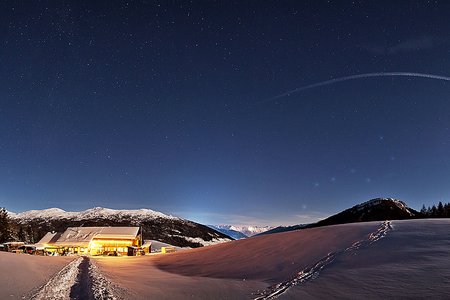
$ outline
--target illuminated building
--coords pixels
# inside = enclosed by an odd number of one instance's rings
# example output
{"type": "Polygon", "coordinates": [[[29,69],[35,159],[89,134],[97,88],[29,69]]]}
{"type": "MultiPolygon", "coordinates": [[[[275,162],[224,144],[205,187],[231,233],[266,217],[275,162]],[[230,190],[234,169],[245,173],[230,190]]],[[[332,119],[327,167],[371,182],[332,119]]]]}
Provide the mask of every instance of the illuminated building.
{"type": "Polygon", "coordinates": [[[45,243],[40,242],[37,244],[45,244],[44,247],[47,252],[57,251],[60,254],[79,254],[100,255],[104,254],[123,255],[128,255],[128,247],[140,247],[142,242],[140,227],[69,227],[66,231],[57,237],[57,239],[48,240],[47,233],[45,243]]]}

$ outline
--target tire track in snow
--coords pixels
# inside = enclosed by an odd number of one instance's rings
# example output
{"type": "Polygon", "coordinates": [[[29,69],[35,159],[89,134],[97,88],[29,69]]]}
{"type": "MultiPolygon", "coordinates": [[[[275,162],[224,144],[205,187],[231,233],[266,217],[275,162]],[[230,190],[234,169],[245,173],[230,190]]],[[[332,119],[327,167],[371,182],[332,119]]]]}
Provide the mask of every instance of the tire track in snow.
{"type": "Polygon", "coordinates": [[[354,252],[364,247],[367,247],[381,239],[387,235],[388,231],[394,229],[390,221],[383,221],[377,231],[370,234],[367,239],[361,240],[354,243],[349,247],[343,250],[339,250],[334,252],[331,252],[313,265],[308,267],[297,273],[295,277],[287,281],[276,284],[261,292],[254,293],[255,296],[259,296],[253,299],[256,300],[265,300],[274,299],[285,293],[290,288],[297,285],[316,278],[322,270],[333,262],[338,255],[354,252]]]}

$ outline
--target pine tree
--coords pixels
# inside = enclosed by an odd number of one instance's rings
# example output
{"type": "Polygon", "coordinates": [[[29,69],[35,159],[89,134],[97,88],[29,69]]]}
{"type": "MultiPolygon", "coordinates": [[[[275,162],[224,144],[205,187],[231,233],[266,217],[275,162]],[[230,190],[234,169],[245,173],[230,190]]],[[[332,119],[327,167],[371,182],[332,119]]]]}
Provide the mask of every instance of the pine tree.
{"type": "Polygon", "coordinates": [[[424,204],[423,203],[422,210],[421,208],[420,212],[423,216],[427,216],[428,214],[427,208],[426,208],[424,204]]]}
{"type": "Polygon", "coordinates": [[[440,219],[441,218],[444,216],[444,209],[443,204],[440,200],[437,207],[437,215],[440,219]]]}
{"type": "Polygon", "coordinates": [[[446,218],[450,218],[450,203],[446,203],[444,206],[444,217],[446,218]]]}
{"type": "Polygon", "coordinates": [[[8,214],[5,208],[0,208],[0,243],[6,242],[10,241],[11,238],[10,225],[8,214]]]}
{"type": "Polygon", "coordinates": [[[428,206],[427,211],[427,215],[426,213],[427,217],[428,218],[432,217],[432,210],[430,206],[428,206]]]}
{"type": "Polygon", "coordinates": [[[25,237],[25,233],[22,226],[20,226],[18,233],[18,237],[19,241],[21,241],[25,242],[26,238],[25,237]]]}
{"type": "Polygon", "coordinates": [[[436,206],[434,204],[431,208],[431,216],[432,218],[436,218],[437,216],[437,211],[438,211],[436,206]]]}
{"type": "Polygon", "coordinates": [[[28,240],[32,243],[34,243],[35,242],[34,238],[33,229],[32,231],[32,226],[30,225],[28,225],[27,230],[28,240]]]}

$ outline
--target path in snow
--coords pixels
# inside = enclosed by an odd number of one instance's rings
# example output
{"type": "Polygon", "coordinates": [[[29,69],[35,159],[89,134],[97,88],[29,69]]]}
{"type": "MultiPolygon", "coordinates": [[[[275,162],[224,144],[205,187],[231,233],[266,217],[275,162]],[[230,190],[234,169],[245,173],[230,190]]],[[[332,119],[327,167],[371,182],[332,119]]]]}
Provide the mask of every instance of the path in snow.
{"type": "Polygon", "coordinates": [[[84,256],[78,258],[70,263],[55,275],[44,285],[29,298],[33,300],[117,300],[121,298],[115,296],[115,292],[121,288],[114,286],[101,274],[96,266],[92,264],[89,258],[84,256]]]}
{"type": "Polygon", "coordinates": [[[70,295],[70,299],[77,300],[93,300],[94,298],[92,287],[92,278],[90,277],[89,270],[90,262],[88,257],[82,257],[82,260],[78,267],[78,273],[77,280],[71,288],[70,295]]]}
{"type": "Polygon", "coordinates": [[[55,275],[44,285],[35,293],[29,299],[36,300],[61,300],[70,299],[71,288],[76,282],[78,276],[79,270],[79,266],[84,258],[80,257],[79,258],[71,262],[55,275]]]}
{"type": "Polygon", "coordinates": [[[393,229],[390,221],[384,221],[378,229],[377,231],[370,234],[367,239],[361,240],[354,243],[349,247],[343,250],[339,250],[328,254],[313,265],[302,270],[293,278],[287,281],[276,284],[261,292],[259,291],[254,293],[257,297],[253,300],[265,300],[274,299],[286,292],[289,288],[315,278],[319,275],[320,271],[333,262],[337,256],[346,253],[352,253],[363,247],[366,247],[383,238],[386,236],[389,230],[393,229]]]}

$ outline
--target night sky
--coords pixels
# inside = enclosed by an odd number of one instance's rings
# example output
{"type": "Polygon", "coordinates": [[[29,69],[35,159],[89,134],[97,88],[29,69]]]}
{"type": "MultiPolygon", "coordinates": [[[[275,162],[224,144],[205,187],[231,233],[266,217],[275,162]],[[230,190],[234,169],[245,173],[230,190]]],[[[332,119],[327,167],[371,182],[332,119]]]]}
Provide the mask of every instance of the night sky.
{"type": "Polygon", "coordinates": [[[415,72],[450,76],[450,2],[446,1],[327,1],[181,1],[145,2],[57,1],[19,1],[0,4],[0,205],[12,211],[58,207],[72,212],[96,206],[133,209],[145,207],[209,224],[219,223],[273,225],[309,222],[375,197],[394,197],[404,200],[415,209],[441,201],[450,201],[450,82],[424,78],[382,77],[351,80],[307,90],[272,100],[266,100],[296,88],[344,76],[378,72],[415,72]]]}

